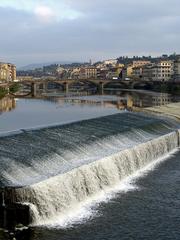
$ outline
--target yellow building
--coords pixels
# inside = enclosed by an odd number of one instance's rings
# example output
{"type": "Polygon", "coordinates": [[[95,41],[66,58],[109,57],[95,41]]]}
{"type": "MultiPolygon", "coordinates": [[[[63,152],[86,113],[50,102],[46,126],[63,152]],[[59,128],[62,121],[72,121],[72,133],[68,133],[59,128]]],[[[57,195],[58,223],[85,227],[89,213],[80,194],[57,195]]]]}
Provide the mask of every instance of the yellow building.
{"type": "Polygon", "coordinates": [[[13,64],[8,63],[4,63],[0,62],[0,81],[3,82],[1,81],[9,82],[14,81],[16,78],[16,66],[13,64]]]}
{"type": "Polygon", "coordinates": [[[151,64],[151,61],[143,60],[136,60],[138,61],[133,61],[133,68],[136,67],[141,67],[146,65],[151,64]]]}
{"type": "Polygon", "coordinates": [[[133,66],[131,65],[130,64],[127,68],[127,77],[132,77],[133,70],[133,66]]]}

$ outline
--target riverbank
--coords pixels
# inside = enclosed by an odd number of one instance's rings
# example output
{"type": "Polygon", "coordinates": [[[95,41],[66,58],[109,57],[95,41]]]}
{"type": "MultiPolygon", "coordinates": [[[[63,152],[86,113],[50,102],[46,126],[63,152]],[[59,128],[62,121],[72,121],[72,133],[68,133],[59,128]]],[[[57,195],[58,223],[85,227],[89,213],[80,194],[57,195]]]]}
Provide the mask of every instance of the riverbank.
{"type": "Polygon", "coordinates": [[[174,118],[179,121],[180,121],[180,102],[176,102],[178,103],[171,103],[167,105],[162,106],[158,106],[154,107],[143,108],[143,112],[152,113],[163,115],[165,115],[169,117],[174,118]]]}

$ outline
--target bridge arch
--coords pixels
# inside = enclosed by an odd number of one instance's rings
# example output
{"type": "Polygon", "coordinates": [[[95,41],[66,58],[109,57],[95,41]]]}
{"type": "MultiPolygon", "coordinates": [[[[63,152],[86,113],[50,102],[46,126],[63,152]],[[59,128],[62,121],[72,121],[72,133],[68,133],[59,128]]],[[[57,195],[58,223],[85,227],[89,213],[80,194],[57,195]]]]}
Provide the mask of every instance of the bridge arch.
{"type": "Polygon", "coordinates": [[[112,80],[104,84],[104,89],[110,88],[114,88],[112,87],[117,88],[123,88],[121,89],[125,88],[124,89],[128,87],[129,89],[128,85],[129,87],[129,82],[127,83],[123,81],[116,81],[118,80],[114,81],[112,81],[112,80]]]}
{"type": "Polygon", "coordinates": [[[74,80],[70,80],[65,83],[66,84],[68,84],[68,86],[65,85],[67,90],[67,86],[69,91],[70,90],[73,91],[71,90],[75,89],[79,91],[86,91],[86,92],[90,91],[95,92],[97,91],[99,87],[98,83],[95,82],[90,80],[84,79],[76,79],[74,80]]]}
{"type": "Polygon", "coordinates": [[[142,89],[140,88],[144,89],[148,89],[146,90],[150,89],[151,89],[151,88],[153,84],[153,83],[145,81],[137,81],[139,82],[135,81],[137,82],[132,82],[131,87],[133,89],[142,89]]]}
{"type": "Polygon", "coordinates": [[[49,81],[44,82],[46,83],[41,83],[41,86],[39,87],[44,88],[45,85],[45,87],[46,89],[50,90],[57,89],[64,90],[64,84],[60,82],[53,80],[49,80],[49,81]],[[43,84],[44,84],[44,86],[42,85],[43,84]]]}

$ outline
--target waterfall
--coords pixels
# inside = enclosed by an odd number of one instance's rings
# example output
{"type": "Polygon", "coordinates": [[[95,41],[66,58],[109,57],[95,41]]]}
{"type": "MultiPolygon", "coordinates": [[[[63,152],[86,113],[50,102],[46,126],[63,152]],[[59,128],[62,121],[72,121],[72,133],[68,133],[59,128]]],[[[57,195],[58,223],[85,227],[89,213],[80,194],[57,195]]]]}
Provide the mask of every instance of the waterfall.
{"type": "Polygon", "coordinates": [[[68,212],[73,211],[81,204],[102,192],[104,192],[120,183],[120,181],[134,173],[153,161],[168,154],[179,146],[179,139],[180,131],[173,131],[173,132],[140,144],[103,158],[88,164],[83,165],[63,174],[53,177],[39,183],[29,186],[16,189],[16,201],[23,203],[29,203],[31,208],[34,224],[41,224],[57,215],[62,216],[66,215],[68,212]]]}
{"type": "Polygon", "coordinates": [[[149,116],[143,114],[126,112],[109,116],[58,126],[35,130],[25,130],[21,133],[16,135],[0,137],[0,187],[6,188],[5,195],[6,203],[17,202],[30,206],[30,212],[33,224],[42,224],[57,216],[63,217],[75,212],[77,208],[81,208],[86,202],[89,202],[119,185],[122,180],[160,158],[165,156],[170,153],[179,146],[180,138],[179,124],[175,122],[160,118],[149,116]]]}

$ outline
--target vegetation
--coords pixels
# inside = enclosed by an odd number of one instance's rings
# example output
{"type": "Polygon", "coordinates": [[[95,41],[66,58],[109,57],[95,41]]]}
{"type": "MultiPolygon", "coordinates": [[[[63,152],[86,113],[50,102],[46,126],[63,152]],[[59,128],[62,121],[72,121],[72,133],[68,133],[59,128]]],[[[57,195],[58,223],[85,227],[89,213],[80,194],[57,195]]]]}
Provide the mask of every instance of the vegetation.
{"type": "Polygon", "coordinates": [[[168,93],[180,95],[180,85],[178,84],[171,84],[173,83],[169,84],[167,83],[163,83],[159,85],[153,85],[153,86],[151,90],[159,92],[163,92],[168,93]]]}
{"type": "Polygon", "coordinates": [[[10,86],[9,90],[11,93],[15,93],[19,91],[20,87],[18,83],[14,83],[14,84],[10,86]]]}
{"type": "MultiPolygon", "coordinates": [[[[15,92],[19,91],[19,87],[20,89],[19,84],[15,83],[14,84],[10,86],[9,91],[12,93],[17,93],[15,92]]],[[[7,93],[8,95],[8,90],[4,88],[0,87],[0,99],[6,96],[7,93]]]]}
{"type": "Polygon", "coordinates": [[[147,61],[151,61],[152,63],[156,63],[162,60],[176,60],[179,55],[176,55],[176,53],[174,53],[170,55],[164,54],[163,55],[158,57],[148,56],[140,56],[142,57],[136,56],[131,57],[125,56],[121,56],[117,58],[118,62],[120,63],[127,64],[131,64],[133,60],[134,61],[143,60],[147,61]]]}

